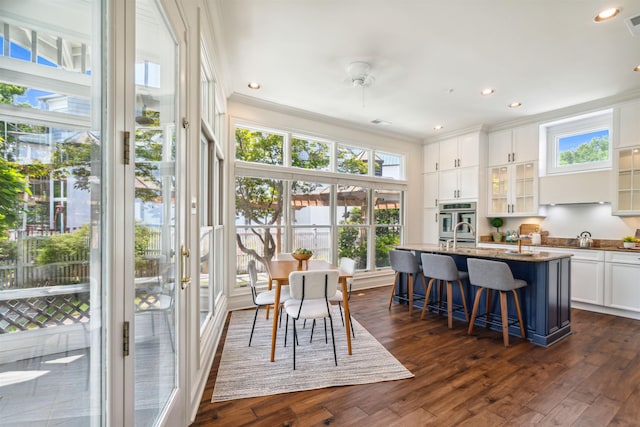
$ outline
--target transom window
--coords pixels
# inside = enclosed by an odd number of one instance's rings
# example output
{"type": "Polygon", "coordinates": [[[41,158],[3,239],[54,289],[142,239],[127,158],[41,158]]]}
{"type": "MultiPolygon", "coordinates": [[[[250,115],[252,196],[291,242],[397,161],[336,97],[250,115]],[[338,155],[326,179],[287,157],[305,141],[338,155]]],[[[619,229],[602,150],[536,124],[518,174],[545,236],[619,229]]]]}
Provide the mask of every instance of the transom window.
{"type": "Polygon", "coordinates": [[[611,168],[611,137],[612,110],[604,111],[547,124],[542,126],[547,139],[546,147],[547,151],[547,174],[554,174],[611,168]]]}

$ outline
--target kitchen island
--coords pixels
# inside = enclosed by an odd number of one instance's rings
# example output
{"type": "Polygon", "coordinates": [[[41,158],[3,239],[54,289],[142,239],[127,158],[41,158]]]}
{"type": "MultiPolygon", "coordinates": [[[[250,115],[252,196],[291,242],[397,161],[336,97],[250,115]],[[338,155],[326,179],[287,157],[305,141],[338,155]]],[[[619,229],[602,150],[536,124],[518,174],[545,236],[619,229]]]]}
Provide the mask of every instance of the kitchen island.
{"type": "MultiPolygon", "coordinates": [[[[466,259],[470,257],[492,259],[506,262],[510,267],[515,278],[525,280],[528,285],[520,290],[520,298],[523,318],[528,340],[535,344],[546,347],[555,343],[571,333],[571,298],[570,294],[571,254],[544,252],[520,252],[502,249],[461,247],[455,249],[446,249],[435,245],[423,244],[395,245],[395,249],[412,251],[418,255],[422,253],[433,253],[451,255],[460,270],[467,271],[466,259]]],[[[475,296],[475,286],[464,286],[465,297],[470,307],[475,296]]],[[[414,285],[414,294],[425,295],[419,278],[414,285]]],[[[514,325],[509,327],[509,334],[521,337],[519,328],[514,325]]],[[[497,314],[500,308],[495,297],[490,311],[497,314]]],[[[397,292],[401,293],[406,292],[406,281],[402,280],[397,292]]],[[[462,303],[460,295],[454,292],[454,306],[462,303]]],[[[515,307],[509,303],[509,318],[515,317],[515,307]]],[[[454,312],[454,317],[464,321],[464,312],[454,312]]],[[[484,318],[476,318],[476,326],[484,326],[484,318]]],[[[483,293],[481,307],[485,306],[483,293]]],[[[499,330],[496,326],[492,329],[499,330]]]]}

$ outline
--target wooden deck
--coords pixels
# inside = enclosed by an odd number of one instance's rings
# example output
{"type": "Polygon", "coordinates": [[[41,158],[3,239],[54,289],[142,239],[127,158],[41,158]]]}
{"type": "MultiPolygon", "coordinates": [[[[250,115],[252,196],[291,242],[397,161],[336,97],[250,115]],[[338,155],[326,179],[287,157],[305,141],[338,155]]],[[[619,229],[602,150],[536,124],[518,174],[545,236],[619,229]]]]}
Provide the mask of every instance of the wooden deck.
{"type": "Polygon", "coordinates": [[[474,336],[467,336],[464,322],[454,321],[454,330],[447,329],[447,319],[431,313],[421,322],[419,310],[410,318],[406,305],[394,305],[391,310],[387,309],[390,287],[384,287],[355,293],[350,303],[354,317],[367,329],[401,362],[415,374],[415,379],[374,384],[334,388],[217,403],[210,402],[222,348],[218,349],[194,426],[251,425],[272,426],[353,425],[382,426],[462,425],[469,426],[571,425],[582,426],[640,426],[640,321],[572,309],[572,335],[546,349],[513,337],[509,348],[503,348],[501,333],[475,327],[474,336]]]}

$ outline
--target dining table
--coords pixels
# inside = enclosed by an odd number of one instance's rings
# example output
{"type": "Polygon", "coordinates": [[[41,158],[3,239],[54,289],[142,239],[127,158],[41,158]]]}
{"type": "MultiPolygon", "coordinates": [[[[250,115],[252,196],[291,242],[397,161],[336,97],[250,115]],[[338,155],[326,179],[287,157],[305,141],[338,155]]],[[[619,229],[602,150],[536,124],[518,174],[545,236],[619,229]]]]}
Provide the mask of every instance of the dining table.
{"type": "Polygon", "coordinates": [[[275,362],[275,353],[280,305],[280,301],[281,287],[287,285],[289,280],[289,274],[294,271],[302,271],[325,270],[334,269],[339,271],[339,279],[342,289],[346,333],[348,349],[348,355],[352,354],[350,323],[349,298],[347,290],[347,279],[352,277],[352,275],[341,270],[336,266],[324,260],[309,260],[301,262],[294,260],[271,260],[266,263],[270,284],[274,282],[276,283],[275,293],[271,348],[270,362],[275,362]]]}

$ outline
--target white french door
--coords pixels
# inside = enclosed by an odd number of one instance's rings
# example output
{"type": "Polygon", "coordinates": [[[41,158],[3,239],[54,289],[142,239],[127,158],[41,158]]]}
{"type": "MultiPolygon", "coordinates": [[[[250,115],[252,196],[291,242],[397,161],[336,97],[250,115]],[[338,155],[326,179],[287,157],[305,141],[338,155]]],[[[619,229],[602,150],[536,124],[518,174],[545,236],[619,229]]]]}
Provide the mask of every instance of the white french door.
{"type": "Polygon", "coordinates": [[[187,271],[189,250],[185,243],[185,204],[186,184],[184,179],[185,145],[185,55],[184,26],[173,3],[156,0],[136,0],[134,6],[125,1],[127,28],[135,28],[133,48],[129,46],[125,61],[125,130],[123,134],[124,161],[123,198],[124,225],[122,263],[125,267],[123,297],[123,335],[128,335],[128,352],[123,351],[123,391],[122,395],[123,421],[124,426],[185,426],[185,290],[189,284],[187,271]]]}

